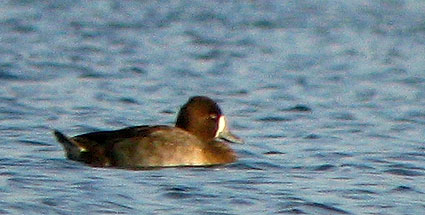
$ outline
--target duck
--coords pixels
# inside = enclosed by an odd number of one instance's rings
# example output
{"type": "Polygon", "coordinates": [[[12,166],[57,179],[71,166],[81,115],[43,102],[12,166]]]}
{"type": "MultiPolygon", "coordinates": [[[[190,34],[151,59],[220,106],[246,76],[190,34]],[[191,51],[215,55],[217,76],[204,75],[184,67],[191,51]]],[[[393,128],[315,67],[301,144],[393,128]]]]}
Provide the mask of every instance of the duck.
{"type": "Polygon", "coordinates": [[[78,135],[73,137],[69,137],[57,130],[52,131],[57,141],[63,146],[65,154],[68,159],[84,163],[94,167],[110,167],[136,169],[141,168],[192,166],[205,166],[222,165],[232,163],[237,160],[237,156],[228,143],[245,143],[242,139],[230,132],[228,125],[227,119],[216,102],[210,98],[205,96],[195,96],[190,98],[180,109],[174,126],[162,125],[148,125],[134,126],[116,130],[94,132],[78,135]]]}

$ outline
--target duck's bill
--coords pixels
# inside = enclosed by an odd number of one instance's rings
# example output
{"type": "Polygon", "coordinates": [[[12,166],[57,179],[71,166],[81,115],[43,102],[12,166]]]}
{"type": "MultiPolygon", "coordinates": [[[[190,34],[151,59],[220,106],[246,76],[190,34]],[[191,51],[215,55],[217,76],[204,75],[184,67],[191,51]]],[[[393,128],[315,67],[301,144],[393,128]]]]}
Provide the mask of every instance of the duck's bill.
{"type": "Polygon", "coordinates": [[[218,137],[216,138],[220,139],[233,143],[243,144],[245,142],[242,139],[233,134],[229,131],[227,129],[223,131],[218,135],[218,137]]]}
{"type": "Polygon", "coordinates": [[[227,120],[225,116],[223,115],[219,117],[218,124],[218,128],[215,137],[216,139],[220,139],[233,143],[239,143],[241,144],[245,142],[240,138],[230,132],[227,125],[227,120]]]}

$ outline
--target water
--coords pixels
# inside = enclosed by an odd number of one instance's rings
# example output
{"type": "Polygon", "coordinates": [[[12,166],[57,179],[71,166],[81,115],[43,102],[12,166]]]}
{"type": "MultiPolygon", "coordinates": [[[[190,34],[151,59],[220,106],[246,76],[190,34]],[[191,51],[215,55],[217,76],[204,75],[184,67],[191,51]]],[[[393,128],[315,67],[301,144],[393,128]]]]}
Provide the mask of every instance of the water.
{"type": "Polygon", "coordinates": [[[423,214],[425,210],[425,13],[425,2],[419,0],[361,1],[192,1],[42,1],[21,0],[0,2],[0,214],[248,214],[423,214]],[[61,146],[53,138],[51,131],[54,127],[70,135],[142,124],[172,124],[181,105],[192,95],[207,95],[217,100],[228,117],[234,132],[245,139],[246,145],[232,145],[241,158],[237,163],[216,168],[175,168],[147,171],[93,168],[65,159],[61,146]]]}

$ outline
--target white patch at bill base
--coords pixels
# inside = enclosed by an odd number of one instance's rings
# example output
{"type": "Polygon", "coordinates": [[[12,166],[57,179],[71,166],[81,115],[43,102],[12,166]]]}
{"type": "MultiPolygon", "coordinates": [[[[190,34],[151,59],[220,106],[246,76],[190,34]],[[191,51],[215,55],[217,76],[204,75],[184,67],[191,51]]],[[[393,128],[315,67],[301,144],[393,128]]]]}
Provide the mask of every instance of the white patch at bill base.
{"type": "Polygon", "coordinates": [[[218,127],[217,131],[215,135],[215,137],[218,137],[221,132],[223,132],[226,127],[226,122],[225,115],[224,117],[223,115],[219,117],[218,123],[218,127]]]}

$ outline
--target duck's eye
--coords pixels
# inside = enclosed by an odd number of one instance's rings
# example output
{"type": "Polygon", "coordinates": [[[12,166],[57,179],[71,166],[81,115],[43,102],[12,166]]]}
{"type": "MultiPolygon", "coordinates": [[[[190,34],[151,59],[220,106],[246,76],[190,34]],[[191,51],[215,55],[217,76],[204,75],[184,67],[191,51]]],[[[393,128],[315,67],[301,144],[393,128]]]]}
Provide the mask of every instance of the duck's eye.
{"type": "Polygon", "coordinates": [[[217,114],[210,114],[209,117],[209,119],[213,119],[213,120],[217,119],[218,115],[217,117],[217,114]]]}

